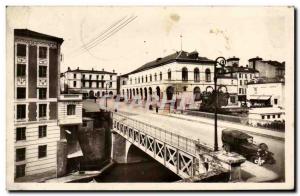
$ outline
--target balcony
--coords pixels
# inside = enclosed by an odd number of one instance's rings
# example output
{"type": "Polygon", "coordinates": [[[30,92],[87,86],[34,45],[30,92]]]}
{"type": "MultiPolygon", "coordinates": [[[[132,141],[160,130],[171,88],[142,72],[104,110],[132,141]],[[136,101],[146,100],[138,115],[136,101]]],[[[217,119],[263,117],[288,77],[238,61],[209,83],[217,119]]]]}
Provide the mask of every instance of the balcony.
{"type": "Polygon", "coordinates": [[[72,125],[81,124],[82,122],[82,95],[80,94],[63,94],[59,96],[58,109],[58,124],[61,125],[72,125]]]}

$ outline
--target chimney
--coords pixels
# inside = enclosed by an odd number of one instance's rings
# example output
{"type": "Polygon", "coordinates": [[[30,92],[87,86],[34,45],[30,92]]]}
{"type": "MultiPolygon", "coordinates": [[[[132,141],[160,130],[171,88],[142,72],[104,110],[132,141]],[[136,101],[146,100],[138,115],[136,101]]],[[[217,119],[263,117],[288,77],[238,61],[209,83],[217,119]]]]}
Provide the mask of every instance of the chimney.
{"type": "Polygon", "coordinates": [[[92,68],[92,71],[94,71],[94,68],[92,68]]]}
{"type": "Polygon", "coordinates": [[[79,67],[77,67],[77,70],[79,70],[79,67]]]}
{"type": "Polygon", "coordinates": [[[67,71],[71,71],[70,67],[66,68],[69,70],[67,71]]]}
{"type": "Polygon", "coordinates": [[[104,71],[104,68],[102,68],[102,71],[104,71]]]}
{"type": "Polygon", "coordinates": [[[115,73],[115,70],[113,68],[113,73],[115,73]]]}

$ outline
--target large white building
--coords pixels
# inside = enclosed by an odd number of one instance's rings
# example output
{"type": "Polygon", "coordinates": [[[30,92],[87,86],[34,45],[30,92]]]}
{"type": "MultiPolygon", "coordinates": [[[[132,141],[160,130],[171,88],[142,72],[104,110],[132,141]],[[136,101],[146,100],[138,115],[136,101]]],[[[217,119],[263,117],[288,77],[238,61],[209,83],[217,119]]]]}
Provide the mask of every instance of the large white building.
{"type": "Polygon", "coordinates": [[[62,91],[70,93],[78,93],[83,94],[84,97],[100,97],[105,96],[106,93],[111,96],[116,95],[117,93],[117,73],[113,70],[112,72],[104,71],[105,70],[100,71],[92,69],[93,70],[84,70],[79,68],[72,70],[70,68],[62,75],[61,79],[62,87],[62,91]]]}
{"type": "MultiPolygon", "coordinates": [[[[167,103],[174,102],[179,103],[184,97],[186,105],[192,104],[194,102],[200,101],[200,94],[204,91],[209,91],[214,88],[214,63],[216,62],[205,57],[201,57],[196,51],[190,53],[183,51],[178,51],[163,58],[158,58],[121,77],[120,79],[121,87],[120,93],[126,99],[131,100],[135,99],[142,100],[157,98],[166,100],[167,103]]],[[[232,96],[236,97],[237,82],[235,78],[229,77],[223,77],[218,80],[219,87],[226,83],[225,90],[232,96]]],[[[236,98],[229,98],[229,104],[233,101],[235,102],[236,98]]]]}

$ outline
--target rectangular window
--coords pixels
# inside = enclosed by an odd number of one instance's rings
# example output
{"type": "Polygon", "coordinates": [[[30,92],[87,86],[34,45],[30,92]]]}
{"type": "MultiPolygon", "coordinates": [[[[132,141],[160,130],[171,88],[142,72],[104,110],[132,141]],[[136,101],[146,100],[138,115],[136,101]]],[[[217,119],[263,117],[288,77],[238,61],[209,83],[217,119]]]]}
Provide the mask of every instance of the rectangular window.
{"type": "Polygon", "coordinates": [[[83,79],[85,79],[85,74],[83,74],[83,79]]]}
{"type": "Polygon", "coordinates": [[[278,103],[278,99],[274,99],[274,104],[277,105],[278,103]]]}
{"type": "Polygon", "coordinates": [[[26,157],[26,148],[18,148],[20,149],[16,149],[16,162],[20,161],[24,161],[26,157]]]}
{"type": "Polygon", "coordinates": [[[113,87],[112,86],[112,82],[109,83],[109,88],[113,87]]]}
{"type": "Polygon", "coordinates": [[[230,97],[230,102],[233,103],[237,102],[236,101],[235,97],[233,96],[230,97]]]}
{"type": "Polygon", "coordinates": [[[25,76],[26,74],[26,65],[24,64],[17,64],[17,76],[25,76]]]}
{"type": "Polygon", "coordinates": [[[242,88],[239,88],[239,94],[242,94],[242,88]]]}
{"type": "Polygon", "coordinates": [[[104,75],[103,76],[102,74],[101,79],[104,80],[104,75]]]}
{"type": "Polygon", "coordinates": [[[47,104],[39,104],[39,116],[40,118],[45,117],[46,117],[47,108],[47,104]]]}
{"type": "Polygon", "coordinates": [[[242,78],[242,74],[240,72],[239,74],[239,78],[242,78]]]}
{"type": "Polygon", "coordinates": [[[270,119],[270,115],[267,115],[267,119],[270,119]]]}
{"type": "Polygon", "coordinates": [[[110,75],[110,80],[112,80],[112,75],[110,75]]]}
{"type": "Polygon", "coordinates": [[[45,125],[41,126],[38,127],[39,133],[39,138],[42,138],[47,136],[47,126],[45,125]]]}
{"type": "Polygon", "coordinates": [[[39,99],[46,99],[47,95],[47,88],[39,88],[39,99]]]}
{"type": "Polygon", "coordinates": [[[89,86],[91,89],[92,86],[92,82],[89,82],[89,86]]]}
{"type": "Polygon", "coordinates": [[[77,77],[77,75],[75,74],[73,74],[73,78],[76,79],[77,77]]]}
{"type": "Polygon", "coordinates": [[[16,168],[16,178],[25,176],[25,172],[26,164],[21,164],[23,165],[17,165],[16,168]]]}
{"type": "Polygon", "coordinates": [[[250,74],[250,79],[252,79],[252,74],[250,74]]]}
{"type": "Polygon", "coordinates": [[[89,79],[91,80],[92,79],[92,75],[89,75],[89,79]]]}
{"type": "Polygon", "coordinates": [[[40,145],[42,146],[38,146],[38,158],[42,158],[47,156],[47,145],[40,145]]]}
{"type": "Polygon", "coordinates": [[[77,85],[76,81],[73,81],[73,87],[76,87],[76,83],[77,85]]]}
{"type": "Polygon", "coordinates": [[[242,85],[242,80],[240,80],[240,85],[242,85]]]}
{"type": "Polygon", "coordinates": [[[39,47],[39,58],[47,58],[47,47],[39,47]]]}
{"type": "Polygon", "coordinates": [[[278,118],[282,117],[280,116],[282,115],[278,114],[278,118]]]}
{"type": "Polygon", "coordinates": [[[17,88],[17,99],[25,99],[26,97],[26,88],[18,87],[17,88]]]}
{"type": "Polygon", "coordinates": [[[17,44],[17,56],[24,57],[26,56],[26,45],[24,44],[17,44]]]}
{"type": "Polygon", "coordinates": [[[47,77],[47,67],[45,66],[39,66],[39,77],[47,77]]]}
{"type": "Polygon", "coordinates": [[[99,88],[99,82],[96,82],[96,87],[99,88]]]}
{"type": "Polygon", "coordinates": [[[245,74],[245,78],[247,79],[247,74],[245,74]]]}
{"type": "Polygon", "coordinates": [[[20,127],[16,128],[16,141],[25,140],[26,140],[26,127],[20,127]]]}
{"type": "Polygon", "coordinates": [[[275,115],[273,115],[273,119],[275,119],[275,115]]]}
{"type": "Polygon", "coordinates": [[[17,105],[17,119],[25,119],[26,117],[26,105],[17,105]]]}
{"type": "Polygon", "coordinates": [[[99,79],[99,75],[96,76],[97,80],[99,79]]]}
{"type": "Polygon", "coordinates": [[[75,115],[76,105],[67,105],[67,115],[75,115]]]}
{"type": "Polygon", "coordinates": [[[266,116],[262,115],[262,119],[265,119],[265,117],[266,116]]]}
{"type": "Polygon", "coordinates": [[[101,83],[101,88],[104,88],[104,82],[101,83]]]}

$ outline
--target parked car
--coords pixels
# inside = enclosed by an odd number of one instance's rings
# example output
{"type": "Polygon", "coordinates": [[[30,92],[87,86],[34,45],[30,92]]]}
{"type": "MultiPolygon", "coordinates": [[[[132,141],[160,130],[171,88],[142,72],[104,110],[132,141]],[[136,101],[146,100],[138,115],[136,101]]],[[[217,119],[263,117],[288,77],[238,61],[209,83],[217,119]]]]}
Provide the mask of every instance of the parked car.
{"type": "Polygon", "coordinates": [[[254,163],[261,165],[265,164],[263,163],[273,164],[276,162],[273,156],[274,154],[268,150],[268,146],[264,143],[261,143],[258,145],[253,142],[253,137],[241,131],[233,129],[225,129],[222,131],[222,135],[223,149],[228,152],[235,152],[243,156],[248,160],[254,163]]]}

